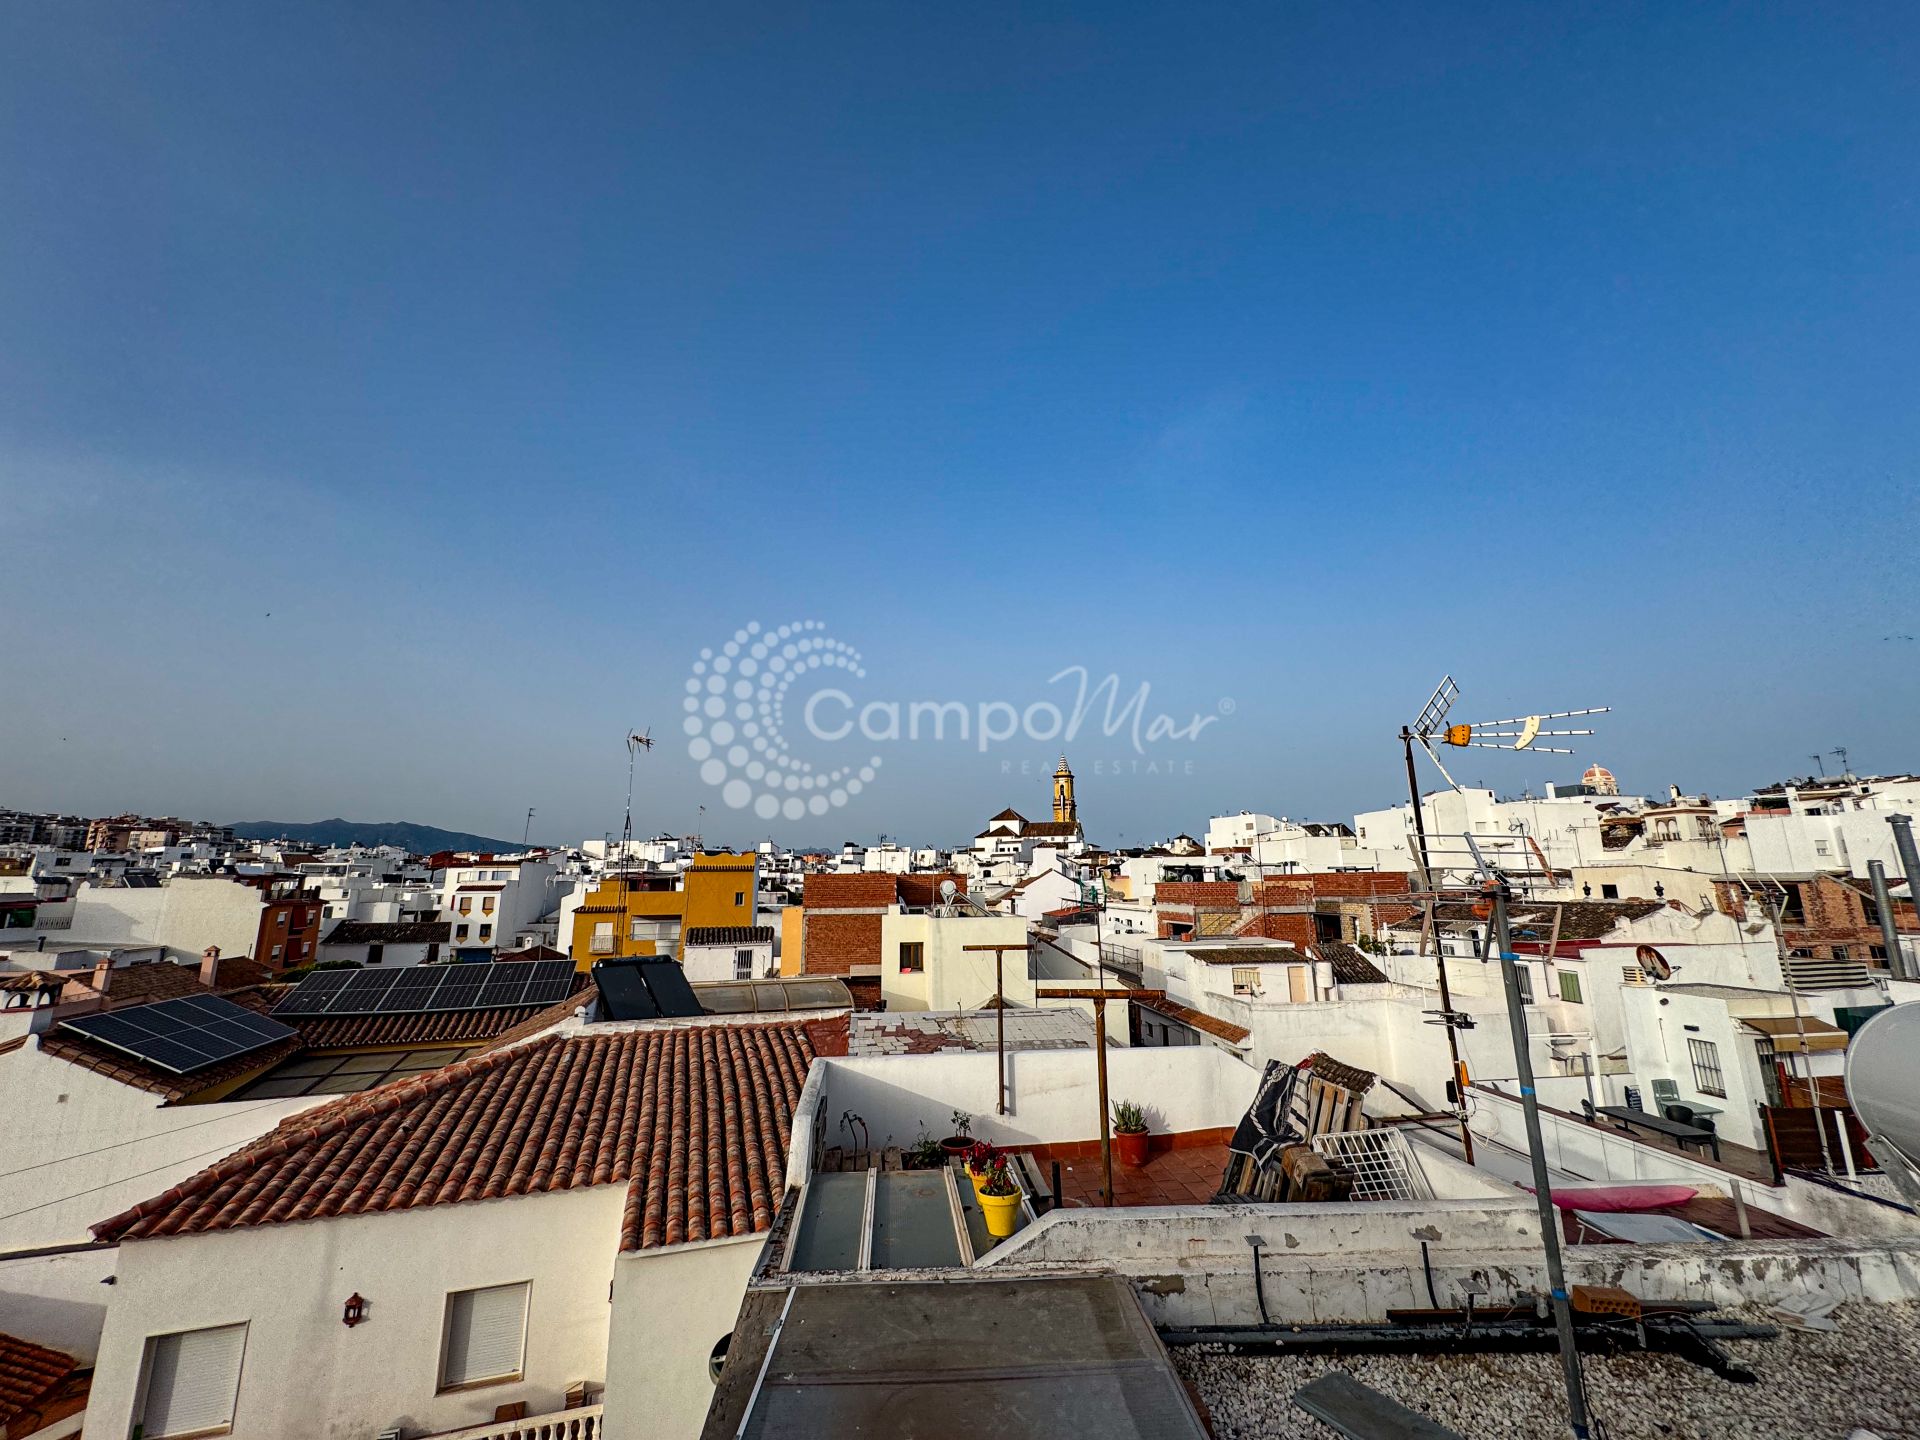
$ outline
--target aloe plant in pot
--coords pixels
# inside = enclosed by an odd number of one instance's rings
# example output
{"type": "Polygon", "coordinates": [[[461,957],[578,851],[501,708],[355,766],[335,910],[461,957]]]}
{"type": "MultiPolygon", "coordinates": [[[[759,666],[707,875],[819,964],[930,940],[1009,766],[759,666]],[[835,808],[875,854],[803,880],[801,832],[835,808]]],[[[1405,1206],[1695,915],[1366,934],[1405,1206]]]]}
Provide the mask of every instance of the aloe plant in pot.
{"type": "Polygon", "coordinates": [[[1114,1132],[1112,1142],[1114,1155],[1124,1165],[1134,1168],[1144,1167],[1148,1157],[1149,1132],[1143,1109],[1139,1104],[1131,1101],[1118,1101],[1113,1108],[1114,1132]]]}

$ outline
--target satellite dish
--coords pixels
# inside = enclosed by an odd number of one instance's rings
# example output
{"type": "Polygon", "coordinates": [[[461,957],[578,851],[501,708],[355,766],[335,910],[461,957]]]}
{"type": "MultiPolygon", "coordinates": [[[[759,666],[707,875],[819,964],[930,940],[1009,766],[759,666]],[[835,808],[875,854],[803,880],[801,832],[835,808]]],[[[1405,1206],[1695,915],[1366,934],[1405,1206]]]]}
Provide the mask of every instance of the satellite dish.
{"type": "Polygon", "coordinates": [[[939,891],[943,904],[952,904],[956,894],[956,886],[954,881],[949,878],[940,882],[939,891]]]}
{"type": "Polygon", "coordinates": [[[1673,967],[1657,949],[1651,945],[1643,944],[1636,948],[1636,962],[1643,973],[1655,981],[1671,980],[1673,973],[1673,967]]]}

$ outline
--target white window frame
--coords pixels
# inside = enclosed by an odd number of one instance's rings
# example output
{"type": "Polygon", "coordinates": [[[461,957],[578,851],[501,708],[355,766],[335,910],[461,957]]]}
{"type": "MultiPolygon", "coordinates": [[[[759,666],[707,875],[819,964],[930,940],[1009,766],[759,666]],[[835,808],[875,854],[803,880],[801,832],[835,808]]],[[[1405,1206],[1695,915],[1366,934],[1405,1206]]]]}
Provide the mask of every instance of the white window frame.
{"type": "Polygon", "coordinates": [[[231,1433],[237,1408],[238,1392],[244,1369],[250,1321],[240,1321],[227,1324],[160,1333],[148,1336],[144,1342],[139,1380],[129,1432],[138,1429],[144,1440],[176,1440],[189,1436],[213,1436],[231,1433]],[[169,1341],[178,1341],[184,1337],[236,1330],[240,1331],[239,1356],[233,1368],[233,1383],[224,1420],[183,1430],[149,1431],[145,1429],[154,1364],[160,1347],[169,1341]]]}
{"type": "Polygon", "coordinates": [[[436,1380],[438,1393],[442,1394],[504,1384],[524,1382],[531,1309],[531,1278],[447,1292],[443,1306],[443,1319],[436,1380]],[[453,1334],[454,1305],[463,1297],[488,1292],[514,1289],[521,1291],[518,1360],[513,1371],[451,1380],[448,1373],[449,1349],[453,1334]]]}
{"type": "Polygon", "coordinates": [[[1725,1074],[1716,1042],[1689,1035],[1687,1040],[1690,1066],[1694,1089],[1700,1094],[1721,1099],[1727,1098],[1725,1074]],[[1717,1088],[1708,1081],[1717,1081],[1717,1088]]]}

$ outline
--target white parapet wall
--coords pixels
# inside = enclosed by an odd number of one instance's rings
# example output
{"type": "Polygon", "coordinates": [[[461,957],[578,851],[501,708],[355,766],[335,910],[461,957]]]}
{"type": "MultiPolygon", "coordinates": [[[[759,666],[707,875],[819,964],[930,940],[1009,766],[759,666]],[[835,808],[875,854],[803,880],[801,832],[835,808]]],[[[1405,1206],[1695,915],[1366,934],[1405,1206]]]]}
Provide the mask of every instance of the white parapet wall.
{"type": "MultiPolygon", "coordinates": [[[[973,1135],[1007,1147],[1097,1139],[1101,1128],[1094,1054],[1090,1049],[1012,1052],[1007,1055],[1007,1114],[998,1114],[998,1056],[992,1051],[856,1058],[830,1057],[815,1061],[827,1145],[854,1146],[859,1136],[840,1125],[849,1112],[863,1120],[873,1147],[911,1146],[922,1133],[939,1140],[950,1133],[955,1109],[973,1116],[973,1135]]],[[[1237,1124],[1255,1095],[1259,1070],[1215,1047],[1109,1049],[1108,1091],[1111,1101],[1132,1100],[1143,1106],[1152,1130],[1162,1133],[1228,1128],[1237,1124]]]]}
{"type": "Polygon", "coordinates": [[[1511,1192],[1473,1199],[1057,1210],[990,1254],[982,1267],[1101,1267],[1132,1277],[1156,1325],[1259,1324],[1261,1295],[1273,1323],[1334,1323],[1383,1321],[1390,1309],[1426,1306],[1429,1273],[1441,1297],[1473,1291],[1485,1297],[1511,1298],[1516,1291],[1512,1272],[1489,1264],[1489,1257],[1539,1254],[1538,1216],[1531,1197],[1511,1192]],[[1252,1236],[1260,1236],[1260,1294],[1254,1289],[1252,1236]]]}

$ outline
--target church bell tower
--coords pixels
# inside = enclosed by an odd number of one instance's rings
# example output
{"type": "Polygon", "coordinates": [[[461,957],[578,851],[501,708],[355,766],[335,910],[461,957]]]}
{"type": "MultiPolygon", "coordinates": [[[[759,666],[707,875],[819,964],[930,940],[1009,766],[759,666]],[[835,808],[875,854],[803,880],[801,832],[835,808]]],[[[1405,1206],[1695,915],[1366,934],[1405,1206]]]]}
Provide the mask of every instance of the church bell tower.
{"type": "Polygon", "coordinates": [[[1074,776],[1063,754],[1053,778],[1053,818],[1056,823],[1072,823],[1077,821],[1077,812],[1074,791],[1074,776]]]}

